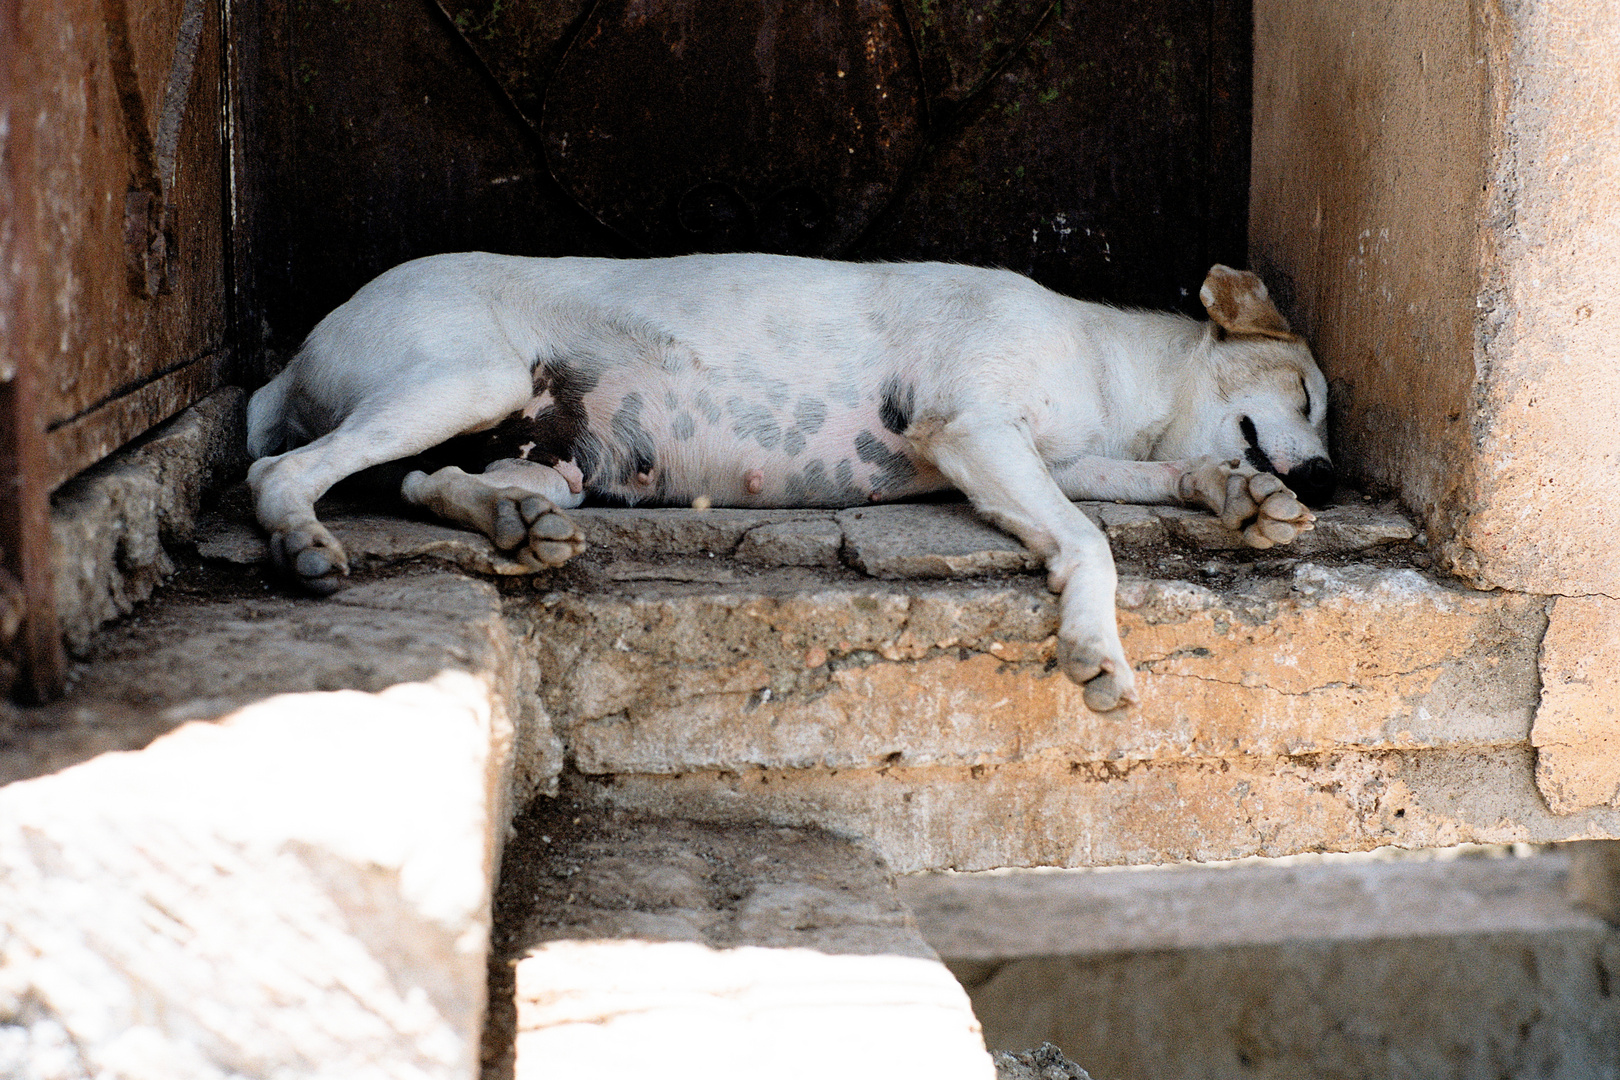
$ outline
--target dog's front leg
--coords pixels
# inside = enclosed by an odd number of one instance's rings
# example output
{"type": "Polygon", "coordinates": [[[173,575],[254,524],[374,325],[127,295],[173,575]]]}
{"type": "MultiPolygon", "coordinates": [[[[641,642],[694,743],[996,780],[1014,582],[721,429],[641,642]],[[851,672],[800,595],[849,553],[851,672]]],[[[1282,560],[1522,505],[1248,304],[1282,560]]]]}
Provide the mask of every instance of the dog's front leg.
{"type": "Polygon", "coordinates": [[[1058,660],[1065,673],[1084,688],[1085,703],[1095,712],[1136,702],[1135,679],[1119,638],[1115,610],[1116,573],[1106,538],[1065,496],[1037,452],[1027,421],[1017,415],[965,412],[947,419],[923,419],[905,433],[919,452],[968,497],[979,512],[1014,535],[1047,563],[1049,587],[1061,594],[1061,623],[1058,638],[1058,660]]]}
{"type": "Polygon", "coordinates": [[[417,470],[405,476],[400,493],[407,502],[427,508],[442,518],[473,528],[487,535],[498,549],[509,552],[533,569],[559,566],[585,549],[584,537],[570,519],[559,511],[559,505],[578,506],[584,497],[562,470],[518,458],[494,462],[481,474],[470,474],[452,465],[428,474],[417,470]]]}
{"type": "Polygon", "coordinates": [[[1186,461],[1142,462],[1082,456],[1052,471],[1064,494],[1070,499],[1192,505],[1212,511],[1227,527],[1242,533],[1246,545],[1264,548],[1292,541],[1300,533],[1314,528],[1315,517],[1275,474],[1260,472],[1241,461],[1204,457],[1186,461]]]}

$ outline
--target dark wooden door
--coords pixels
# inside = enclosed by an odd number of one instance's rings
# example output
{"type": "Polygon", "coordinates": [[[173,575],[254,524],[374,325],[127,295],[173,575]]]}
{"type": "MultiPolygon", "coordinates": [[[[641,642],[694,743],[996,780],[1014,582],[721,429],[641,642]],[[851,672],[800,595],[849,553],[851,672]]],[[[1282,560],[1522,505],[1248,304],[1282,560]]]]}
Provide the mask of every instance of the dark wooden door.
{"type": "Polygon", "coordinates": [[[1244,0],[482,0],[396,0],[391,5],[289,0],[260,9],[248,29],[251,73],[246,213],[253,217],[249,325],[267,328],[272,349],[286,351],[329,309],[375,273],[412,256],[474,248],[522,254],[645,254],[751,249],[866,259],[945,259],[1013,267],[1071,295],[1196,311],[1195,291],[1210,261],[1243,262],[1247,196],[1249,20],[1244,0]]]}

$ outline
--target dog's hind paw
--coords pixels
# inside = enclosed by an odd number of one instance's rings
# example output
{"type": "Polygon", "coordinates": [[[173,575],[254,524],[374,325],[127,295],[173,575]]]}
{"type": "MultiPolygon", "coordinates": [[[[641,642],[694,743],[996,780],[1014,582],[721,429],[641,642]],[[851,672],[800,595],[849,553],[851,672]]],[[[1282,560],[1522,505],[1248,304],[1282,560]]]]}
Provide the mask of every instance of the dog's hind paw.
{"type": "Polygon", "coordinates": [[[548,499],[514,486],[496,494],[495,523],[491,538],[498,549],[513,552],[520,561],[536,570],[560,566],[585,550],[585,538],[575,524],[548,499]]]}
{"type": "Polygon", "coordinates": [[[343,546],[318,521],[304,524],[276,531],[270,539],[269,548],[272,561],[279,570],[307,590],[318,595],[329,595],[339,588],[341,578],[350,572],[343,546]]]}
{"type": "Polygon", "coordinates": [[[1215,513],[1226,527],[1241,532],[1247,546],[1262,549],[1290,542],[1301,533],[1314,528],[1315,517],[1286,486],[1281,479],[1270,473],[1260,472],[1238,459],[1228,460],[1205,458],[1190,463],[1180,479],[1179,493],[1183,500],[1205,507],[1215,513]]]}
{"type": "Polygon", "coordinates": [[[1105,712],[1138,702],[1133,671],[1123,657],[1108,656],[1098,644],[1071,642],[1060,636],[1057,645],[1057,660],[1065,675],[1082,687],[1084,703],[1092,711],[1105,712]]]}

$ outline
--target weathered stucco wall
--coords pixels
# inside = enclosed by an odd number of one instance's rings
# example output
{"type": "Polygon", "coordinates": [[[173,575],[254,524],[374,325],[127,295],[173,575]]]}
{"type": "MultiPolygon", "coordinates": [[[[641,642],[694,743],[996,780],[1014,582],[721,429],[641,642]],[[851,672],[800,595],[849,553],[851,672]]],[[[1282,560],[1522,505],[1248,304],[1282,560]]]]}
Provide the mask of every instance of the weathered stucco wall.
{"type": "Polygon", "coordinates": [[[1620,259],[1620,4],[1553,0],[1514,3],[1345,5],[1258,0],[1255,7],[1255,125],[1251,199],[1251,262],[1270,279],[1318,350],[1335,390],[1338,457],[1358,480],[1394,488],[1421,514],[1448,565],[1478,586],[1570,595],[1620,595],[1620,549],[1608,539],[1620,521],[1620,503],[1607,490],[1620,462],[1620,311],[1611,276],[1620,259]]]}
{"type": "Polygon", "coordinates": [[[1396,488],[1427,519],[1443,507],[1467,461],[1477,266],[1474,224],[1484,181],[1485,67],[1477,63],[1479,30],[1468,10],[1435,5],[1337,5],[1256,0],[1254,137],[1251,196],[1251,265],[1273,284],[1290,316],[1316,347],[1333,386],[1336,456],[1359,481],[1396,488]]]}

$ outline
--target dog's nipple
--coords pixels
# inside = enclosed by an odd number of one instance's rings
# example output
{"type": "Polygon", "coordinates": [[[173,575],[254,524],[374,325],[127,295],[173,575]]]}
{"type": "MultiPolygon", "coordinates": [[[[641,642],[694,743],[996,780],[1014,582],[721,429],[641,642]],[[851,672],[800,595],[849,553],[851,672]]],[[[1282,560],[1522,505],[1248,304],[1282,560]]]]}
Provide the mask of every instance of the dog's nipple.
{"type": "Polygon", "coordinates": [[[637,472],[635,476],[635,482],[638,486],[649,487],[653,484],[654,471],[650,469],[637,472]]]}
{"type": "Polygon", "coordinates": [[[762,492],[764,484],[764,475],[761,469],[756,468],[749,471],[745,476],[745,485],[748,493],[756,495],[762,492]]]}
{"type": "Polygon", "coordinates": [[[583,474],[572,458],[568,460],[558,462],[552,467],[566,479],[571,494],[580,494],[583,489],[583,474]]]}

